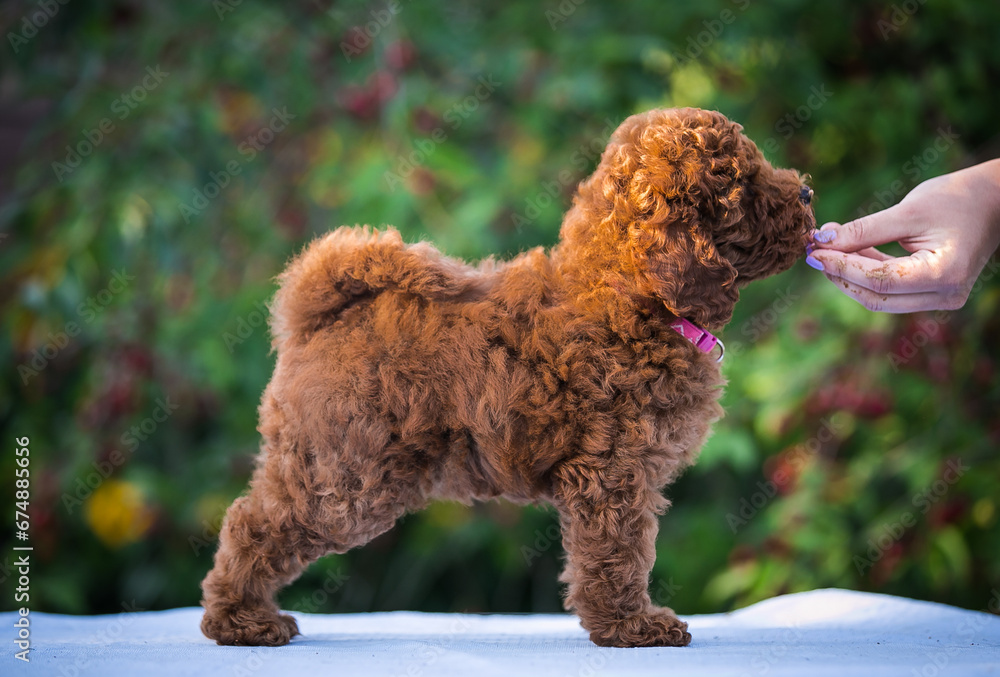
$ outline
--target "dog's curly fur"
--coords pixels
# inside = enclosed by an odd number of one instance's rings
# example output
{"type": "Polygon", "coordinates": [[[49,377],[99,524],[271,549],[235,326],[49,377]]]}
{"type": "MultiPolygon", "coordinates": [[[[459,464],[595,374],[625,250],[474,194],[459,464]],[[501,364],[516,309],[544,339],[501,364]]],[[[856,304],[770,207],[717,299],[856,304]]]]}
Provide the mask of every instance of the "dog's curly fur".
{"type": "Polygon", "coordinates": [[[277,364],[259,409],[262,450],[249,493],[233,502],[224,521],[214,567],[203,583],[203,632],[221,644],[282,645],[298,633],[294,619],[280,614],[273,596],[317,557],[362,545],[435,497],[468,502],[502,497],[519,502],[549,502],[558,509],[567,561],[561,580],[567,584],[566,607],[576,612],[595,643],[604,646],[686,646],[691,636],[671,609],[654,607],[647,592],[659,516],[669,505],[660,490],[695,460],[713,421],[721,415],[719,366],[668,326],[679,315],[713,331],[728,322],[741,285],[788,268],[802,254],[815,221],[796,171],[774,169],[736,125],[717,112],[672,108],[629,117],[615,132],[594,174],[580,185],[554,250],[530,250],[505,263],[487,259],[474,267],[444,256],[428,243],[405,245],[395,229],[341,228],[312,243],[284,272],[270,314],[277,364]]]}

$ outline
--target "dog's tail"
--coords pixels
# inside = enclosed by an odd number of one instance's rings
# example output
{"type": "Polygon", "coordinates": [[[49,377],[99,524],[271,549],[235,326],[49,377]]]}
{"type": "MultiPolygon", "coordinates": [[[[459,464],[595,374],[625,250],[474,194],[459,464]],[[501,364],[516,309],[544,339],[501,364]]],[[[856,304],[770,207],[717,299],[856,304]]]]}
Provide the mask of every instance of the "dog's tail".
{"type": "Polygon", "coordinates": [[[332,322],[347,308],[389,289],[416,294],[431,300],[459,296],[474,290],[481,281],[480,271],[460,261],[446,257],[427,242],[406,245],[397,230],[390,228],[380,231],[365,227],[343,227],[315,240],[291,262],[278,278],[280,286],[271,305],[271,328],[274,348],[293,336],[306,337],[332,322]]]}

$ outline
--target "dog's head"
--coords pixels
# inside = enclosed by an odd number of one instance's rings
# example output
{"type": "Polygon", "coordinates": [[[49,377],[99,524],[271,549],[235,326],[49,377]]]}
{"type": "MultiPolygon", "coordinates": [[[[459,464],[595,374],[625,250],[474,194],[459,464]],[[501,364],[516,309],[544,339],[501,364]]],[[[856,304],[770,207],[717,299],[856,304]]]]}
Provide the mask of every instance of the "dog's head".
{"type": "Polygon", "coordinates": [[[615,230],[619,246],[628,251],[629,265],[641,295],[662,302],[670,312],[706,327],[718,327],[729,321],[740,288],[747,283],[788,269],[803,254],[815,220],[810,204],[812,193],[796,171],[773,168],[752,142],[741,133],[742,127],[717,112],[694,109],[655,110],[628,118],[617,128],[587,189],[591,201],[601,204],[592,215],[615,230]]]}

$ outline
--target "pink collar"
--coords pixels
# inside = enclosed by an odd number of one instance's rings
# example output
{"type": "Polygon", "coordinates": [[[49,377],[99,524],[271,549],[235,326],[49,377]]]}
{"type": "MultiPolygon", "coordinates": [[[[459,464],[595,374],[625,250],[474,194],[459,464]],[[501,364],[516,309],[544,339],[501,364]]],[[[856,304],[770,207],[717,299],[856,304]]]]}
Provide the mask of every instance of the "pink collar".
{"type": "Polygon", "coordinates": [[[725,349],[722,341],[709,332],[699,327],[690,321],[683,318],[678,318],[670,324],[671,328],[675,330],[702,352],[709,353],[718,345],[721,352],[715,362],[721,362],[724,356],[725,349]]]}

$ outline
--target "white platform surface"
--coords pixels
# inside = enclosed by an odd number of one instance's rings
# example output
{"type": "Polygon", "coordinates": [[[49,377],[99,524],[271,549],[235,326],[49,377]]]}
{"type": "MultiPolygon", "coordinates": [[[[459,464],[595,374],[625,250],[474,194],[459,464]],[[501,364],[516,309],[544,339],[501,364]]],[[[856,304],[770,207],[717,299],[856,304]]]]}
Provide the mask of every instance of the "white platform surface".
{"type": "MultiPolygon", "coordinates": [[[[1000,675],[1000,616],[889,596],[830,589],[782,596],[727,614],[686,616],[694,641],[686,648],[605,649],[592,645],[574,617],[566,615],[471,615],[400,612],[337,615],[295,614],[302,634],[288,646],[275,648],[220,647],[200,634],[201,608],[96,616],[72,616],[32,613],[30,664],[15,659],[13,641],[3,641],[0,675],[181,677],[186,675],[318,677],[328,675],[415,677],[446,674],[466,677],[507,676],[692,675],[733,676],[894,675],[909,677],[942,677],[946,675],[1000,675]]],[[[13,639],[14,612],[0,614],[6,637],[13,639]]]]}

